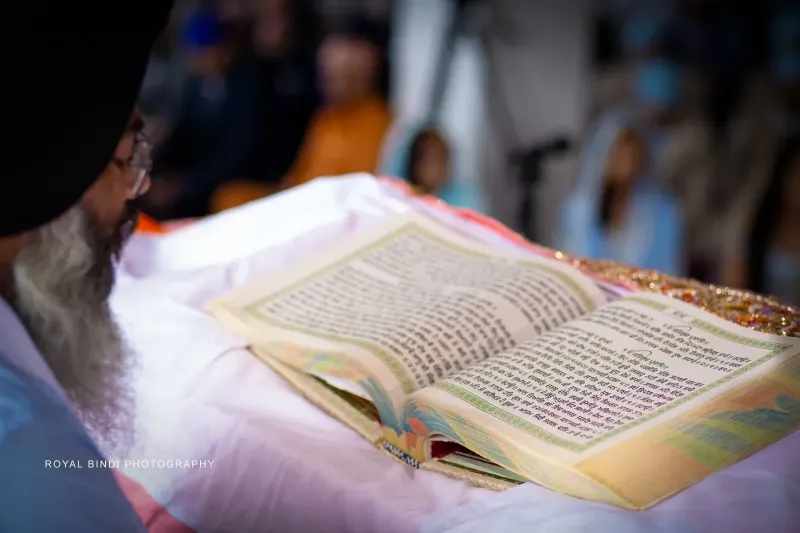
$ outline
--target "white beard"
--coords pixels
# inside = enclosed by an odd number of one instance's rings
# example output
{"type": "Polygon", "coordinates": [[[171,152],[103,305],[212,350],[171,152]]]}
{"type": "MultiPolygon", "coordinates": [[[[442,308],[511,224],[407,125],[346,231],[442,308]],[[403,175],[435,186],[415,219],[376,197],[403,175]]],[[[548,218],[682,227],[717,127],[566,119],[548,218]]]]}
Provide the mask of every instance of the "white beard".
{"type": "Polygon", "coordinates": [[[104,454],[120,456],[129,448],[132,438],[129,422],[133,419],[131,396],[123,383],[129,369],[128,351],[107,302],[114,282],[114,248],[104,242],[90,213],[78,204],[56,220],[38,230],[17,256],[13,266],[14,306],[56,378],[66,392],[86,429],[104,454]]]}

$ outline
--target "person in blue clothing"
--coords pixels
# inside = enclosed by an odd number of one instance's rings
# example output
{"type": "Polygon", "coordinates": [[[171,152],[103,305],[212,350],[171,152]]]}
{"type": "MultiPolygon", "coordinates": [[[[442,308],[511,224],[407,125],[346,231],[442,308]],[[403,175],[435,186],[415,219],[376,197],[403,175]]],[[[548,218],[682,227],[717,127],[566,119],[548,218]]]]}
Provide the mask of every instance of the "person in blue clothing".
{"type": "Polygon", "coordinates": [[[684,246],[684,224],[679,201],[649,175],[649,150],[644,136],[629,126],[622,117],[608,117],[593,135],[586,150],[578,184],[564,206],[557,245],[562,251],[594,259],[612,259],[636,267],[656,270],[673,275],[685,275],[687,261],[684,246]]]}
{"type": "Polygon", "coordinates": [[[89,468],[89,461],[101,461],[104,451],[117,454],[130,438],[128,395],[123,384],[128,362],[123,341],[107,302],[114,283],[114,262],[136,225],[136,200],[149,188],[149,146],[140,134],[141,122],[134,109],[152,45],[165,24],[172,4],[169,0],[142,0],[122,16],[116,4],[104,3],[81,4],[45,1],[10,0],[0,3],[0,43],[6,51],[0,115],[9,138],[0,143],[0,172],[5,190],[0,195],[0,481],[0,529],[3,533],[56,531],[68,533],[145,531],[109,468],[89,468]],[[21,54],[12,53],[21,34],[31,36],[21,54]],[[71,461],[73,468],[51,468],[54,460],[71,461]]]}
{"type": "Polygon", "coordinates": [[[438,195],[446,191],[447,186],[450,185],[450,148],[442,134],[433,129],[424,129],[413,137],[409,151],[405,176],[410,183],[421,192],[427,194],[438,195]]]}

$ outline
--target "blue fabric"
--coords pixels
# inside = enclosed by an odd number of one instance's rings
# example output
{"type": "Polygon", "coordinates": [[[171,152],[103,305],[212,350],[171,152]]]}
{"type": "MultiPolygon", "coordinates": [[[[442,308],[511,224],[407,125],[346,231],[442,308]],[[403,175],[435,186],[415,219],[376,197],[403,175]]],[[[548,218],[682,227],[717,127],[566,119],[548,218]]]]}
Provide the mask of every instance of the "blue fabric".
{"type": "Polygon", "coordinates": [[[683,78],[682,68],[675,62],[662,59],[651,59],[639,66],[636,75],[636,88],[639,99],[643,104],[664,108],[673,108],[678,102],[680,97],[683,78]]]}
{"type": "Polygon", "coordinates": [[[183,34],[183,41],[184,45],[190,48],[201,48],[218,45],[223,42],[224,37],[223,24],[218,15],[212,11],[200,11],[191,15],[188,21],[183,34]]]}
{"type": "MultiPolygon", "coordinates": [[[[627,222],[616,237],[609,235],[600,224],[600,205],[605,165],[608,154],[620,132],[632,124],[631,115],[625,110],[618,110],[601,118],[596,127],[590,134],[582,157],[578,183],[573,193],[568,197],[562,210],[556,246],[563,251],[594,259],[613,259],[636,267],[656,270],[673,275],[684,275],[684,226],[682,213],[677,199],[659,186],[650,175],[643,176],[636,185],[631,196],[627,222]]],[[[644,135],[649,155],[653,153],[665,142],[664,135],[653,132],[638,131],[644,135]]]]}
{"type": "Polygon", "coordinates": [[[655,186],[644,184],[637,187],[631,200],[629,219],[617,239],[606,233],[600,224],[589,219],[590,213],[597,218],[598,212],[593,208],[599,204],[599,198],[573,197],[567,203],[562,213],[561,227],[565,229],[557,248],[567,252],[595,259],[611,259],[640,268],[656,270],[668,274],[680,276],[684,275],[683,244],[681,212],[676,201],[655,186]]]}
{"type": "MultiPolygon", "coordinates": [[[[399,128],[394,139],[389,139],[394,141],[394,145],[388,146],[388,153],[378,172],[383,175],[400,178],[408,180],[410,152],[415,139],[425,128],[421,126],[414,125],[406,128],[399,128]]],[[[480,196],[472,187],[451,177],[444,185],[438,193],[437,197],[451,206],[470,209],[478,212],[482,211],[482,204],[480,196]]]]}
{"type": "Polygon", "coordinates": [[[456,207],[469,209],[475,211],[480,212],[482,208],[482,204],[479,196],[473,188],[463,184],[456,184],[451,180],[443,186],[438,196],[441,200],[450,205],[456,207]]]}
{"type": "Polygon", "coordinates": [[[144,527],[121,491],[111,470],[107,468],[89,468],[90,462],[104,459],[64,401],[46,385],[34,380],[6,362],[0,353],[0,481],[0,530],[4,533],[32,533],[56,531],[66,533],[145,532],[144,527]],[[57,461],[74,461],[71,468],[53,468],[57,461]]]}

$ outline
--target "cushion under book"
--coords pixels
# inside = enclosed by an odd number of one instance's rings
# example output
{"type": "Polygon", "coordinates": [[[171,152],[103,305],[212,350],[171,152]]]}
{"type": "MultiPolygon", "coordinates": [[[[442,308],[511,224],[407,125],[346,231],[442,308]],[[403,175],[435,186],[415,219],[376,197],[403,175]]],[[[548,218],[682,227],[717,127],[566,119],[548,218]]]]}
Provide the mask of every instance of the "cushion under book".
{"type": "Polygon", "coordinates": [[[431,469],[498,490],[529,480],[570,495],[633,509],[644,509],[786,435],[800,426],[800,343],[780,317],[795,311],[770,300],[696,284],[679,292],[659,290],[665,279],[644,272],[638,279],[641,290],[623,289],[615,268],[589,268],[581,264],[533,254],[501,252],[467,238],[418,213],[408,213],[359,234],[290,269],[208,303],[209,312],[252,343],[252,351],[318,405],[411,467],[431,469]]]}

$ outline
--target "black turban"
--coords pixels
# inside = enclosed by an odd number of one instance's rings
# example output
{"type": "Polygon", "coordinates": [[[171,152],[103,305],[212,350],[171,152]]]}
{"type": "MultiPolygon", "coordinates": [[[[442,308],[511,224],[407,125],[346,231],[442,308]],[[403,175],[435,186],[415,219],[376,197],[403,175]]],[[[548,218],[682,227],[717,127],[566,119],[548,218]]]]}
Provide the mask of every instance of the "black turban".
{"type": "Polygon", "coordinates": [[[0,67],[0,178],[0,236],[14,235],[40,226],[56,218],[78,202],[107,166],[124,131],[135,105],[153,44],[165,26],[173,0],[155,0],[90,2],[55,0],[1,0],[0,5],[0,48],[4,57],[0,67]]]}

